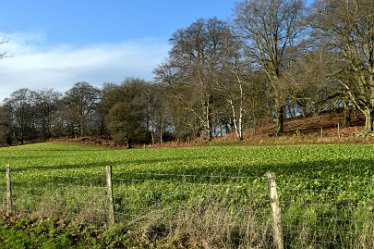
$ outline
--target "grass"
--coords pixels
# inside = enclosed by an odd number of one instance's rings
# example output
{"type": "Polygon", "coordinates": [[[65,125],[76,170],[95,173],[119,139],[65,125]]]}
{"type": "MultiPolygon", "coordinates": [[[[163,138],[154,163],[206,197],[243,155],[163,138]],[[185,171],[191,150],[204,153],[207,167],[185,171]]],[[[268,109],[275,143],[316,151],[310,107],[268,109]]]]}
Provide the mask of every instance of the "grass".
{"type": "MultiPolygon", "coordinates": [[[[45,143],[13,147],[0,148],[0,165],[11,164],[15,211],[37,220],[50,219],[70,224],[91,224],[95,227],[106,227],[107,213],[105,166],[112,164],[116,218],[119,228],[111,240],[124,244],[136,242],[139,247],[182,248],[271,248],[271,218],[265,173],[271,171],[276,174],[281,202],[284,236],[287,248],[374,248],[373,179],[374,161],[373,144],[284,145],[280,146],[222,146],[158,149],[118,150],[64,143],[45,143]]],[[[0,178],[0,182],[3,187],[6,179],[0,178]]]]}

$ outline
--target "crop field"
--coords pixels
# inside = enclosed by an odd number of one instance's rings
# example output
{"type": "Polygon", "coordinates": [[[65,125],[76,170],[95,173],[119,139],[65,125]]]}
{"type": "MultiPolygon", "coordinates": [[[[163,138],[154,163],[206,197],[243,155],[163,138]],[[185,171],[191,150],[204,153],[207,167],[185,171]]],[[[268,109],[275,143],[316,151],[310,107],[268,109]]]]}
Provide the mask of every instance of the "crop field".
{"type": "MultiPolygon", "coordinates": [[[[282,217],[283,238],[286,248],[374,248],[374,145],[357,144],[270,146],[223,146],[159,149],[116,150],[84,145],[61,143],[43,143],[23,146],[0,148],[0,164],[4,173],[0,180],[0,189],[5,197],[5,165],[9,163],[11,168],[13,213],[22,213],[40,219],[46,218],[76,223],[92,224],[98,227],[108,226],[108,206],[106,182],[106,166],[111,165],[113,170],[113,185],[115,220],[124,227],[121,233],[138,241],[141,247],[182,248],[272,248],[272,223],[266,172],[275,172],[282,217]]],[[[6,212],[5,198],[1,209],[6,212]]]]}

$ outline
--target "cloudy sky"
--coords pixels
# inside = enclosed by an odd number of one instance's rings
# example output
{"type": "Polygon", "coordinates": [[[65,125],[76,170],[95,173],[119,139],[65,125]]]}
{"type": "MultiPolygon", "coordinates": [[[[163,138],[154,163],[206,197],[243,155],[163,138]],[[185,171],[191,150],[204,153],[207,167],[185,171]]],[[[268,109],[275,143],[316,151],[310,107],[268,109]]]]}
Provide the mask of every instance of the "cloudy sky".
{"type": "Polygon", "coordinates": [[[80,81],[86,81],[100,88],[104,82],[119,83],[127,77],[136,77],[153,80],[152,70],[167,57],[167,53],[169,49],[168,40],[176,30],[187,26],[199,18],[207,18],[215,16],[226,21],[231,16],[236,0],[97,0],[36,0],[30,1],[20,0],[2,1],[0,20],[0,38],[6,39],[8,43],[0,45],[0,52],[7,51],[7,57],[0,61],[0,101],[7,97],[14,91],[20,88],[40,89],[51,88],[64,92],[80,81]]]}

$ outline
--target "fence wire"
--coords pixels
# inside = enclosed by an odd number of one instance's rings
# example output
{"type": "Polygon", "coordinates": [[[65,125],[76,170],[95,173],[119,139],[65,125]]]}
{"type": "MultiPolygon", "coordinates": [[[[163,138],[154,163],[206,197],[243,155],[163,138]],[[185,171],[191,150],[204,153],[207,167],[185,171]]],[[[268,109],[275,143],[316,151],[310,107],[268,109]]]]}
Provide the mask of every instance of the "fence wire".
{"type": "MultiPolygon", "coordinates": [[[[112,176],[115,222],[141,229],[148,236],[156,236],[154,232],[162,226],[169,237],[177,236],[181,240],[194,237],[212,238],[209,243],[230,243],[236,248],[242,247],[255,248],[273,248],[272,215],[269,203],[268,183],[266,176],[252,177],[223,175],[171,174],[160,172],[136,172],[114,171],[112,176]]],[[[276,182],[280,201],[282,234],[286,248],[374,248],[374,185],[371,179],[361,180],[318,179],[279,177],[276,182]]],[[[92,172],[81,170],[44,170],[40,167],[34,169],[16,170],[11,173],[13,206],[12,212],[23,213],[39,218],[51,218],[83,223],[102,225],[107,224],[109,208],[105,170],[92,172]]],[[[0,207],[4,212],[7,208],[6,196],[5,177],[0,179],[0,190],[4,197],[0,207]]]]}

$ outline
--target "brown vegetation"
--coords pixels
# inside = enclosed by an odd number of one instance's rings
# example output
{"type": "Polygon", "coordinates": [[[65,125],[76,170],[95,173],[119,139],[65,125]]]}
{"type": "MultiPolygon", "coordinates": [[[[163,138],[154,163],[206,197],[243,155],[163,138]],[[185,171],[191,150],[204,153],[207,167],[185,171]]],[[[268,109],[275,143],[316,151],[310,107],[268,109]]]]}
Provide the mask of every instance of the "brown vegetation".
{"type": "MultiPolygon", "coordinates": [[[[172,141],[161,144],[135,144],[134,148],[167,148],[195,146],[218,145],[276,145],[299,144],[332,143],[374,143],[373,137],[360,137],[364,128],[364,119],[362,115],[358,114],[352,116],[351,127],[343,127],[344,119],[344,114],[341,112],[328,112],[306,118],[300,117],[287,120],[284,124],[284,135],[280,136],[275,136],[274,132],[275,124],[267,124],[259,126],[255,129],[243,131],[245,140],[238,142],[234,132],[225,136],[215,136],[211,142],[205,137],[200,137],[192,140],[184,141],[172,141]]],[[[114,141],[109,137],[79,137],[75,138],[66,138],[52,139],[49,141],[82,143],[90,145],[101,146],[116,149],[125,149],[126,145],[120,146],[116,145],[114,141]]]]}

